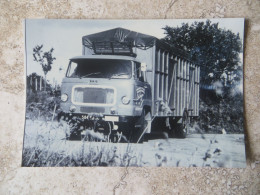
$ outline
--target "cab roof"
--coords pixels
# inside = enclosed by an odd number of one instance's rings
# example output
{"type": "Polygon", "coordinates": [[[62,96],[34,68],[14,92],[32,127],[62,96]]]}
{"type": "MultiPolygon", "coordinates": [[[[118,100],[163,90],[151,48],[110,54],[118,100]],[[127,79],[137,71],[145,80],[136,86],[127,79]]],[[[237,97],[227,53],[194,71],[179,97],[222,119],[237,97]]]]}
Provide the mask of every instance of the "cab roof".
{"type": "Polygon", "coordinates": [[[136,58],[129,56],[113,55],[84,55],[82,56],[77,56],[70,59],[70,60],[85,59],[110,59],[125,60],[137,61],[136,58]]]}
{"type": "Polygon", "coordinates": [[[82,44],[89,48],[95,48],[95,43],[100,42],[112,42],[119,43],[127,45],[131,44],[131,47],[144,48],[148,48],[153,47],[155,43],[155,42],[159,40],[155,37],[150,35],[145,34],[118,27],[120,28],[116,28],[88,35],[82,37],[82,44]]]}

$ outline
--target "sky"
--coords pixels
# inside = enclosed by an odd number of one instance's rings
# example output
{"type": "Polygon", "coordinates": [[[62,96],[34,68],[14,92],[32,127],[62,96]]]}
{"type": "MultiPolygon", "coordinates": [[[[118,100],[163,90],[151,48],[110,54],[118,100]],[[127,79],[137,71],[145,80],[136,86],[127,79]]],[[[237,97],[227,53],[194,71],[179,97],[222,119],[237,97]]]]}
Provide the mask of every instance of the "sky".
{"type": "MultiPolygon", "coordinates": [[[[206,19],[193,19],[189,20],[175,19],[151,20],[89,20],[45,19],[25,19],[25,26],[26,62],[26,74],[29,75],[35,71],[38,75],[44,76],[41,65],[33,60],[33,48],[37,45],[43,45],[43,52],[48,51],[52,48],[54,48],[53,56],[56,58],[52,66],[52,70],[47,75],[47,79],[52,84],[56,83],[60,85],[63,77],[64,77],[70,58],[77,56],[82,55],[82,38],[83,36],[99,32],[115,28],[120,27],[161,38],[165,37],[163,28],[167,25],[173,27],[181,26],[182,23],[187,23],[191,24],[196,21],[206,21],[206,19]]],[[[228,18],[226,19],[209,19],[214,23],[219,23],[219,28],[230,30],[236,34],[239,33],[242,40],[244,39],[244,19],[240,18],[234,19],[228,18]]]]}

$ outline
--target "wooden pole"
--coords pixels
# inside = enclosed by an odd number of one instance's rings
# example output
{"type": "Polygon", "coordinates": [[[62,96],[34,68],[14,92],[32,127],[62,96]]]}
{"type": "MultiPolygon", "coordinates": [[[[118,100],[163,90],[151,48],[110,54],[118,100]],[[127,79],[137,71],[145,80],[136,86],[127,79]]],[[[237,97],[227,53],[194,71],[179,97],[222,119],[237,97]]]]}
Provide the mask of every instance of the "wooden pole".
{"type": "Polygon", "coordinates": [[[46,91],[46,86],[47,82],[46,77],[46,73],[45,75],[44,87],[44,91],[46,91]]]}
{"type": "Polygon", "coordinates": [[[55,114],[56,108],[56,104],[55,104],[53,112],[52,120],[53,122],[55,114]]]}
{"type": "Polygon", "coordinates": [[[42,89],[42,76],[40,76],[40,92],[42,89]]]}
{"type": "Polygon", "coordinates": [[[32,86],[33,88],[32,83],[32,74],[30,78],[30,83],[29,88],[30,94],[32,91],[32,86]]]}
{"type": "Polygon", "coordinates": [[[35,82],[35,91],[37,91],[37,77],[36,75],[35,82]]]}

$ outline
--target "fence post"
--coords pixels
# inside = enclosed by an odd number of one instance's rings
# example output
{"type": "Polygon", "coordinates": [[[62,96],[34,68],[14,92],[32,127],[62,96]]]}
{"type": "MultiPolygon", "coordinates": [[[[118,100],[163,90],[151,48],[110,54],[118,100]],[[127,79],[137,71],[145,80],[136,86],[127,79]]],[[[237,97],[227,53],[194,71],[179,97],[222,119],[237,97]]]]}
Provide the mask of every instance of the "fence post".
{"type": "Polygon", "coordinates": [[[55,104],[53,112],[52,120],[53,122],[54,118],[56,110],[56,104],[55,104]]]}
{"type": "Polygon", "coordinates": [[[40,76],[40,92],[42,88],[42,76],[40,76]]]}
{"type": "Polygon", "coordinates": [[[36,75],[35,82],[35,91],[37,91],[37,77],[36,75]]]}

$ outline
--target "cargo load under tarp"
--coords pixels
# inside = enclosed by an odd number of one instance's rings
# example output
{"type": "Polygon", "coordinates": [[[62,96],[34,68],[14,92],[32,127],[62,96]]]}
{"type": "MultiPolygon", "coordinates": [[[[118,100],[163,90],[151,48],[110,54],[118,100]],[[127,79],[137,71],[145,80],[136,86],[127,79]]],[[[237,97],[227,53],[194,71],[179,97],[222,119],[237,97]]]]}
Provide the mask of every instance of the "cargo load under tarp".
{"type": "Polygon", "coordinates": [[[169,50],[173,51],[176,55],[184,57],[188,59],[189,57],[186,53],[178,49],[171,46],[171,47],[166,43],[153,36],[137,32],[122,28],[113,29],[85,36],[82,37],[82,45],[83,47],[82,54],[85,55],[99,54],[104,55],[119,55],[132,56],[136,57],[136,49],[143,50],[147,50],[155,46],[169,50]]]}
{"type": "MultiPolygon", "coordinates": [[[[85,36],[82,38],[83,48],[87,47],[89,49],[96,54],[109,54],[124,55],[135,56],[135,54],[133,50],[134,46],[136,48],[143,49],[145,50],[154,46],[156,40],[158,40],[158,39],[152,36],[121,28],[117,28],[85,36]]],[[[82,52],[85,53],[87,52],[82,52]]]]}

